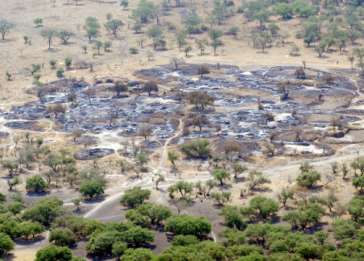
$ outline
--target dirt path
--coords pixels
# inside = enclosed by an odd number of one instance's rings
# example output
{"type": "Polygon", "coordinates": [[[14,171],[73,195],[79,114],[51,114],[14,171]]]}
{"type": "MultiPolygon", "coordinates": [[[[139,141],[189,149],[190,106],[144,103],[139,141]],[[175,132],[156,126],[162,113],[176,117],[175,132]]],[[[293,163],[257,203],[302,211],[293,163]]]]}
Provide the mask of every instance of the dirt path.
{"type": "Polygon", "coordinates": [[[179,119],[179,124],[176,133],[171,137],[167,139],[163,147],[162,146],[162,150],[158,167],[156,171],[156,174],[164,169],[165,169],[166,161],[168,157],[168,147],[172,140],[178,137],[182,134],[184,125],[184,123],[183,119],[179,119]]]}

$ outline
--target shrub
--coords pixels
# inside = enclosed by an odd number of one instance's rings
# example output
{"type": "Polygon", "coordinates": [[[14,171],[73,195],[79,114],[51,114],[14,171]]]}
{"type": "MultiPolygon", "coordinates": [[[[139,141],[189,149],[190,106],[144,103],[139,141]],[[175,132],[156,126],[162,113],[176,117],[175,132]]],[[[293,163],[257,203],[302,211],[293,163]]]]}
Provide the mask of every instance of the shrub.
{"type": "Polygon", "coordinates": [[[39,175],[37,175],[27,178],[26,183],[26,189],[28,193],[42,193],[46,191],[47,185],[46,181],[39,175]]]}

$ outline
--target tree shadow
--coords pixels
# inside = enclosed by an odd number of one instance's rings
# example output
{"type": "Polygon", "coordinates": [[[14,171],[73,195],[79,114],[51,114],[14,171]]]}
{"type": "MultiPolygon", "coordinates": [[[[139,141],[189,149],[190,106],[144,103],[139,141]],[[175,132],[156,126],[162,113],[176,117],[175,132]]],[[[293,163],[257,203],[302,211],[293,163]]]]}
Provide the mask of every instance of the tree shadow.
{"type": "Polygon", "coordinates": [[[44,236],[40,234],[41,235],[37,235],[33,238],[28,239],[20,238],[14,240],[14,242],[18,245],[23,246],[27,246],[32,245],[36,243],[40,242],[46,238],[45,236],[44,238],[44,236]]]}
{"type": "Polygon", "coordinates": [[[25,194],[29,197],[42,197],[50,194],[50,192],[48,191],[45,191],[41,192],[28,192],[25,194]]]}

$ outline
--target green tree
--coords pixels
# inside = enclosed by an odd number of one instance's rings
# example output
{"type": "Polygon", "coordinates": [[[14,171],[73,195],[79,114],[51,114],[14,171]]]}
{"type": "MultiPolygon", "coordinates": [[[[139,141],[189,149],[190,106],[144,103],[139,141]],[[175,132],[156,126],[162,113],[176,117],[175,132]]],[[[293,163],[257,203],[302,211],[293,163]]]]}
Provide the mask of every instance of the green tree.
{"type": "Polygon", "coordinates": [[[288,3],[279,3],[275,5],[274,8],[276,14],[281,16],[283,20],[287,20],[292,19],[294,10],[292,5],[288,3]]]}
{"type": "Polygon", "coordinates": [[[317,203],[311,203],[307,204],[302,204],[299,208],[298,210],[289,211],[284,217],[283,215],[283,220],[289,222],[294,230],[296,228],[304,230],[309,227],[315,226],[319,223],[322,216],[325,212],[323,208],[317,203]]]}
{"type": "Polygon", "coordinates": [[[360,223],[360,224],[364,224],[364,197],[360,196],[354,196],[349,203],[348,207],[348,211],[354,221],[360,223]]]}
{"type": "Polygon", "coordinates": [[[229,180],[230,178],[230,173],[227,171],[223,169],[214,169],[212,173],[212,175],[220,184],[220,186],[224,186],[224,182],[225,180],[229,180]]]}
{"type": "Polygon", "coordinates": [[[265,220],[272,217],[272,216],[276,214],[279,208],[278,204],[275,200],[261,196],[255,196],[249,203],[249,210],[250,208],[252,214],[255,215],[258,220],[261,219],[265,220]]]}
{"type": "Polygon", "coordinates": [[[39,175],[37,175],[27,178],[26,183],[26,189],[28,193],[41,193],[45,192],[48,186],[46,181],[39,175]]]}
{"type": "Polygon", "coordinates": [[[205,236],[211,232],[211,225],[207,219],[203,217],[198,217],[183,215],[179,215],[181,216],[174,216],[167,219],[165,227],[165,230],[172,233],[176,235],[193,235],[199,238],[205,236]]]}
{"type": "Polygon", "coordinates": [[[111,19],[106,22],[105,27],[114,37],[117,37],[117,34],[119,30],[120,30],[123,25],[123,22],[121,20],[117,19],[111,19]]]}
{"type": "Polygon", "coordinates": [[[45,29],[41,31],[41,36],[47,40],[48,44],[48,50],[50,50],[52,45],[52,42],[54,38],[55,37],[59,34],[58,33],[55,29],[47,28],[49,29],[45,29]]]}
{"type": "Polygon", "coordinates": [[[195,10],[191,10],[184,20],[184,23],[186,28],[186,32],[189,34],[200,33],[201,29],[201,23],[202,21],[195,10]]]}
{"type": "Polygon", "coordinates": [[[212,20],[217,22],[218,26],[219,24],[220,26],[225,19],[227,15],[227,13],[226,2],[221,0],[214,0],[213,5],[213,9],[211,14],[211,18],[212,20]]]}
{"type": "Polygon", "coordinates": [[[71,261],[72,259],[72,253],[70,249],[66,247],[62,247],[51,245],[49,245],[39,250],[36,255],[35,261],[48,261],[52,260],[63,261],[71,261]]]}
{"type": "Polygon", "coordinates": [[[187,199],[190,193],[191,194],[193,190],[193,184],[189,182],[183,181],[178,181],[173,185],[168,188],[168,191],[171,197],[173,198],[175,197],[174,193],[177,192],[179,193],[181,199],[182,198],[187,199]]]}
{"type": "Polygon", "coordinates": [[[231,192],[225,191],[221,192],[212,192],[211,194],[211,198],[215,201],[218,206],[223,206],[228,202],[231,200],[231,192]]]}
{"type": "Polygon", "coordinates": [[[264,176],[262,172],[255,171],[251,171],[247,177],[248,185],[249,190],[253,191],[258,189],[262,187],[261,186],[265,184],[270,183],[270,180],[264,176]]]}
{"type": "Polygon", "coordinates": [[[185,46],[187,42],[186,40],[187,36],[187,32],[183,30],[178,32],[177,31],[176,38],[177,44],[179,49],[180,49],[184,46],[185,46]]]}
{"type": "Polygon", "coordinates": [[[209,32],[209,36],[211,40],[211,45],[213,48],[214,54],[216,57],[217,53],[217,48],[223,44],[220,38],[221,38],[223,34],[222,31],[215,29],[211,29],[209,32]]]}
{"type": "Polygon", "coordinates": [[[163,31],[161,27],[157,25],[154,25],[150,27],[147,32],[147,36],[153,41],[153,46],[154,50],[157,50],[158,46],[160,46],[161,42],[165,41],[164,40],[164,36],[163,31]]]}
{"type": "Polygon", "coordinates": [[[168,159],[171,163],[174,168],[176,167],[176,162],[178,159],[178,154],[174,151],[168,151],[168,159]]]}
{"type": "Polygon", "coordinates": [[[161,205],[149,203],[144,203],[136,208],[135,211],[139,214],[146,218],[147,218],[147,223],[152,225],[153,226],[158,226],[162,224],[160,223],[170,217],[172,213],[171,212],[168,208],[161,205]]]}
{"type": "Polygon", "coordinates": [[[105,182],[101,180],[96,179],[93,179],[89,180],[85,180],[81,183],[80,188],[80,193],[87,199],[92,199],[97,198],[103,195],[104,193],[105,186],[105,182]]]}
{"type": "Polygon", "coordinates": [[[0,19],[0,30],[1,38],[4,42],[6,35],[10,32],[11,28],[12,30],[15,26],[16,25],[4,19],[0,19]]]}
{"type": "Polygon", "coordinates": [[[239,208],[234,206],[227,206],[223,208],[222,213],[221,213],[224,218],[224,224],[230,228],[234,229],[238,229],[243,230],[246,226],[246,224],[248,220],[245,218],[243,216],[239,208]]]}
{"type": "Polygon", "coordinates": [[[332,224],[332,229],[334,233],[334,234],[336,240],[353,239],[356,234],[358,230],[358,225],[354,222],[350,220],[336,219],[332,224]]]}
{"type": "Polygon", "coordinates": [[[354,177],[352,181],[353,186],[357,189],[358,189],[359,193],[362,193],[364,190],[364,176],[357,176],[359,177],[354,177]]]}
{"type": "Polygon", "coordinates": [[[292,4],[292,6],[294,13],[300,17],[305,18],[307,18],[316,14],[317,13],[317,9],[315,6],[308,2],[303,0],[295,0],[292,4]]]}
{"type": "Polygon", "coordinates": [[[118,257],[122,256],[124,254],[127,249],[127,244],[123,242],[115,242],[112,246],[112,255],[118,257]]]}
{"type": "Polygon", "coordinates": [[[14,243],[10,237],[7,234],[0,232],[0,256],[2,256],[6,254],[11,250],[14,248],[14,243]]]}
{"type": "Polygon", "coordinates": [[[99,33],[100,25],[97,19],[98,18],[92,17],[87,17],[85,23],[84,28],[86,32],[87,37],[88,37],[90,43],[94,38],[96,38],[97,37],[99,33]]]}
{"type": "Polygon", "coordinates": [[[137,187],[130,189],[125,191],[125,192],[121,199],[121,204],[129,208],[134,208],[144,203],[145,200],[149,199],[151,193],[149,190],[143,189],[139,187],[137,187]]]}
{"type": "Polygon", "coordinates": [[[14,175],[16,175],[19,169],[19,164],[18,160],[14,159],[5,159],[1,161],[1,163],[2,167],[8,170],[8,175],[11,179],[14,175]]]}
{"type": "Polygon", "coordinates": [[[71,68],[72,64],[72,58],[68,57],[66,57],[64,61],[67,71],[68,70],[71,68]]]}
{"type": "Polygon", "coordinates": [[[72,247],[76,242],[76,237],[74,233],[68,228],[56,228],[51,230],[49,238],[49,242],[53,243],[58,246],[67,246],[72,247]]]}
{"type": "Polygon", "coordinates": [[[136,8],[132,12],[132,17],[137,21],[138,21],[143,24],[148,23],[150,19],[154,16],[155,10],[156,7],[152,1],[144,0],[140,0],[136,8]]]}
{"type": "Polygon", "coordinates": [[[70,31],[66,30],[60,30],[57,35],[58,37],[62,42],[62,44],[67,45],[69,42],[72,36],[73,38],[74,34],[74,33],[70,31]]]}
{"type": "Polygon", "coordinates": [[[298,185],[302,186],[303,187],[312,188],[317,182],[321,180],[321,174],[318,172],[314,170],[309,170],[311,171],[305,171],[301,172],[296,181],[297,181],[298,185]]]}
{"type": "Polygon", "coordinates": [[[154,238],[154,236],[152,232],[146,229],[136,226],[129,229],[122,234],[122,240],[128,244],[128,246],[135,248],[136,247],[141,247],[148,243],[152,242],[154,238]]]}
{"type": "Polygon", "coordinates": [[[307,47],[310,47],[312,43],[313,43],[319,40],[321,35],[321,31],[320,27],[321,27],[320,23],[316,20],[314,19],[310,19],[304,24],[303,29],[303,37],[305,44],[306,42],[307,47]]]}
{"type": "Polygon", "coordinates": [[[63,203],[62,201],[56,198],[52,197],[48,198],[46,198],[41,200],[36,203],[31,207],[26,209],[23,213],[22,215],[25,220],[29,220],[37,222],[47,227],[60,215],[63,211],[62,207],[63,203]]]}
{"type": "Polygon", "coordinates": [[[320,259],[322,254],[322,250],[321,247],[316,244],[312,242],[306,242],[302,243],[297,247],[296,252],[306,260],[315,259],[320,259]]]}
{"type": "Polygon", "coordinates": [[[19,224],[19,234],[26,239],[29,239],[30,235],[33,240],[37,234],[38,235],[45,231],[45,228],[40,224],[36,222],[34,222],[26,221],[19,224]]]}
{"type": "MultiPolygon", "coordinates": [[[[106,257],[112,254],[113,245],[118,242],[122,242],[123,241],[122,236],[122,232],[114,230],[107,230],[96,233],[93,233],[88,242],[86,247],[87,253],[93,256],[98,257],[106,257]]],[[[124,230],[123,233],[125,232],[124,230]]]]}
{"type": "Polygon", "coordinates": [[[183,144],[181,147],[181,151],[189,158],[196,159],[200,159],[204,160],[208,158],[210,156],[210,152],[209,143],[207,140],[195,140],[197,141],[193,141],[183,144]]]}
{"type": "Polygon", "coordinates": [[[286,207],[287,203],[287,202],[289,199],[293,199],[294,198],[294,194],[293,190],[286,188],[284,188],[278,195],[278,199],[280,203],[281,203],[283,207],[286,207]]]}
{"type": "Polygon", "coordinates": [[[33,22],[36,28],[38,28],[43,26],[43,19],[39,17],[38,17],[34,19],[33,22]]]}

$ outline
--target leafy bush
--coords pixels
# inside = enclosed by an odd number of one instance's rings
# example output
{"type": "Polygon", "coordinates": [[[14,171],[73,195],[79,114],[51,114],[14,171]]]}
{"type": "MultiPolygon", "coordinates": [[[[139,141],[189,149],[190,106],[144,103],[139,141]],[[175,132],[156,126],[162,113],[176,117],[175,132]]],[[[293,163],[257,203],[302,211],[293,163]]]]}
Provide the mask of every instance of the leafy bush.
{"type": "Polygon", "coordinates": [[[46,181],[39,175],[37,175],[27,178],[26,183],[26,189],[28,193],[42,193],[46,191],[47,185],[46,181]]]}

